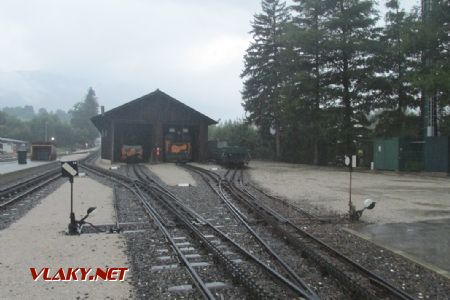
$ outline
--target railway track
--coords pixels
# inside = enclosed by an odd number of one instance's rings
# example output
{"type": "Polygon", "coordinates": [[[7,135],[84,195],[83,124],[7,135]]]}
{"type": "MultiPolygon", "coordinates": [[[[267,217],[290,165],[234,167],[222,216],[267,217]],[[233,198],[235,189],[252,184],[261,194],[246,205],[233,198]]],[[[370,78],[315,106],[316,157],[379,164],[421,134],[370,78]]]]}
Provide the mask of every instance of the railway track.
{"type": "MultiPolygon", "coordinates": [[[[266,274],[267,279],[263,277],[257,278],[261,286],[270,286],[277,282],[281,284],[281,288],[273,288],[271,298],[275,295],[279,295],[290,296],[290,292],[294,296],[310,299],[318,299],[317,295],[291,270],[289,266],[278,257],[262,240],[256,233],[251,231],[246,221],[239,219],[234,222],[232,214],[225,214],[221,215],[221,222],[217,224],[212,224],[212,218],[207,218],[199,217],[199,211],[194,212],[204,225],[200,227],[204,236],[214,237],[216,243],[225,249],[224,253],[232,253],[235,258],[238,254],[241,256],[234,261],[251,263],[255,269],[252,273],[257,273],[262,275],[266,274]],[[255,249],[258,249],[261,245],[266,248],[256,253],[255,249]],[[242,246],[244,239],[246,246],[242,246]],[[253,247],[249,247],[250,242],[253,247]],[[232,234],[233,238],[228,237],[232,234]]],[[[226,207],[219,207],[215,206],[216,210],[209,213],[226,212],[226,207]]]]}
{"type": "MultiPolygon", "coordinates": [[[[202,176],[211,188],[226,201],[230,202],[231,209],[241,213],[246,211],[267,223],[267,228],[287,242],[285,247],[292,247],[301,251],[301,255],[313,263],[322,273],[330,275],[337,281],[349,298],[358,299],[414,299],[412,297],[383,278],[370,271],[298,226],[274,209],[265,204],[252,194],[244,183],[242,170],[228,170],[223,177],[214,172],[193,166],[186,166],[192,171],[202,176]]],[[[315,216],[305,212],[305,216],[315,222],[315,216]]]]}
{"type": "Polygon", "coordinates": [[[18,201],[50,183],[51,182],[61,177],[60,168],[54,168],[43,173],[29,178],[16,184],[0,189],[0,209],[6,208],[8,206],[18,201]]]}
{"type": "Polygon", "coordinates": [[[263,299],[286,298],[309,299],[316,299],[315,295],[307,292],[302,288],[295,284],[262,261],[251,252],[243,248],[231,238],[218,226],[212,224],[183,204],[181,200],[149,177],[145,173],[139,166],[132,167],[136,177],[134,180],[116,173],[83,164],[84,167],[101,175],[111,177],[114,181],[127,187],[139,200],[146,211],[171,245],[179,261],[188,271],[194,284],[201,295],[207,299],[214,299],[223,297],[220,292],[212,293],[210,289],[217,288],[217,284],[222,285],[227,289],[240,289],[239,297],[245,297],[263,299]],[[207,275],[197,272],[196,261],[191,260],[195,257],[205,260],[200,262],[210,270],[217,267],[217,271],[207,271],[207,275]],[[186,248],[192,248],[197,252],[193,257],[185,255],[186,248]],[[224,278],[218,281],[217,274],[223,274],[224,278]],[[181,237],[184,241],[180,242],[181,237]]]}

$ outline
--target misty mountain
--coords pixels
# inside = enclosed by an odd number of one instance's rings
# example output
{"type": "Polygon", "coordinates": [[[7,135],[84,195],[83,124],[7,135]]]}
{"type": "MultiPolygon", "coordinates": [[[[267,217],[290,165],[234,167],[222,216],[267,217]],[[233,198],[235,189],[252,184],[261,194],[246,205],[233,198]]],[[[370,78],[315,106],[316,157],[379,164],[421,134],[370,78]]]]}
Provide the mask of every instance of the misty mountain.
{"type": "Polygon", "coordinates": [[[30,105],[36,109],[43,107],[50,111],[55,111],[59,109],[67,110],[73,107],[76,102],[82,101],[90,84],[84,80],[57,74],[48,73],[39,71],[19,71],[15,72],[0,72],[0,108],[30,105]]]}

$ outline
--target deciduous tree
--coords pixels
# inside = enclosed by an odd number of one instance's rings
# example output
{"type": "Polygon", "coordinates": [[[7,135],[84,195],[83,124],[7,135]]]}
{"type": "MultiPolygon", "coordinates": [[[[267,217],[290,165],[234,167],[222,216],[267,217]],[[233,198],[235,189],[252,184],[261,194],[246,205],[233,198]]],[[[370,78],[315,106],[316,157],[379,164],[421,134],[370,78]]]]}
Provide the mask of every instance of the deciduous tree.
{"type": "Polygon", "coordinates": [[[99,135],[97,130],[89,119],[98,114],[98,106],[97,98],[95,92],[93,88],[89,88],[88,92],[83,102],[79,102],[74,105],[73,109],[68,112],[71,116],[71,124],[77,138],[77,142],[84,145],[86,143],[92,145],[94,141],[99,135]]]}

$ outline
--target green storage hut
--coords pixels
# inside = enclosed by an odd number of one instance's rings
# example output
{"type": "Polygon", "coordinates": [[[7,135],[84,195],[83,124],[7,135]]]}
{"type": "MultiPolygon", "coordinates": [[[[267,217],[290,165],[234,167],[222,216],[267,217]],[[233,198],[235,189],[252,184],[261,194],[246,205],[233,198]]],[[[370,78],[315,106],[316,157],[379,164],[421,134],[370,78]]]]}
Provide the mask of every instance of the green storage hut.
{"type": "Polygon", "coordinates": [[[429,172],[445,172],[450,173],[450,137],[446,136],[441,136],[439,137],[427,137],[425,141],[424,154],[424,162],[425,170],[429,172]]]}
{"type": "Polygon", "coordinates": [[[374,167],[377,170],[406,171],[419,171],[423,170],[423,154],[424,142],[405,138],[394,137],[392,138],[374,139],[373,145],[374,145],[373,151],[374,167]]]}

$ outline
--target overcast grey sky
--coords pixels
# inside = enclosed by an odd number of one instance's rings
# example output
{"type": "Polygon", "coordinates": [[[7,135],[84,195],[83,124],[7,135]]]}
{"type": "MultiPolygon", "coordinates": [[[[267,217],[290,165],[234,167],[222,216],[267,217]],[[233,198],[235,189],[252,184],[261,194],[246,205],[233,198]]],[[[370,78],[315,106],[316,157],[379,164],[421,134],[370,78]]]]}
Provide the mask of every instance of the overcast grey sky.
{"type": "MultiPolygon", "coordinates": [[[[29,104],[40,107],[69,109],[77,101],[81,101],[89,85],[96,90],[101,105],[105,105],[107,110],[148,93],[158,88],[215,119],[232,119],[243,116],[240,93],[242,82],[239,76],[243,66],[243,55],[250,41],[250,23],[255,13],[260,11],[260,0],[169,0],[163,1],[141,0],[0,0],[0,107],[29,104]],[[7,99],[12,99],[14,103],[6,103],[7,99]]],[[[420,2],[417,0],[403,0],[403,6],[408,8],[420,2]]]]}

